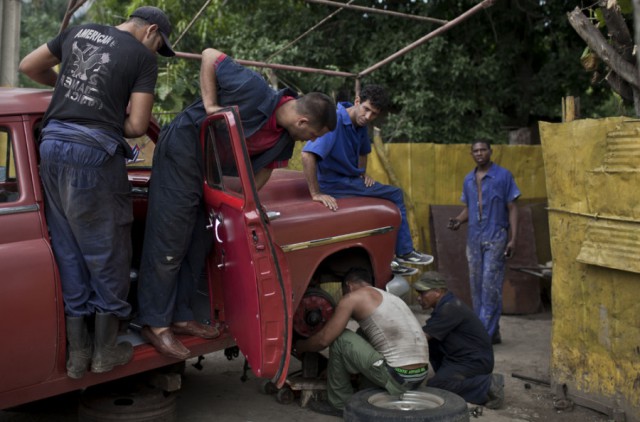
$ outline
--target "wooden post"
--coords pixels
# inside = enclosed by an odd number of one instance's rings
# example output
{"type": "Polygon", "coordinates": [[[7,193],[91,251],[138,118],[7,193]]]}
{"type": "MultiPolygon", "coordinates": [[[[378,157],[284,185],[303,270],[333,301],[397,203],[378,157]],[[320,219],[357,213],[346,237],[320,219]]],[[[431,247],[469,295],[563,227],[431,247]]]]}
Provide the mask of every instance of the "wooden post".
{"type": "Polygon", "coordinates": [[[21,0],[0,0],[0,51],[2,59],[0,61],[0,86],[5,87],[15,87],[18,83],[18,66],[20,59],[20,46],[21,0]]]}
{"type": "Polygon", "coordinates": [[[580,118],[580,97],[567,96],[562,98],[562,122],[570,122],[580,118]]]}
{"type": "MultiPolygon", "coordinates": [[[[374,128],[373,145],[380,160],[389,178],[390,184],[395,186],[400,187],[399,181],[394,171],[383,144],[379,128],[374,128]]],[[[415,207],[409,193],[403,189],[404,200],[407,216],[407,220],[410,228],[413,241],[415,246],[420,243],[416,240],[420,240],[420,235],[415,233],[418,227],[415,218],[415,207]]]]}

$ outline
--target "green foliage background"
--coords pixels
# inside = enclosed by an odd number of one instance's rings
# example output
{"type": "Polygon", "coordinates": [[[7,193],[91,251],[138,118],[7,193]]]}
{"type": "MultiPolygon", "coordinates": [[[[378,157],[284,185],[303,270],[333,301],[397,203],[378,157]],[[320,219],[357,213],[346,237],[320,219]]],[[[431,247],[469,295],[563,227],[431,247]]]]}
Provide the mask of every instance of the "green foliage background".
{"type": "MultiPolygon", "coordinates": [[[[579,63],[584,44],[567,22],[566,13],[576,6],[575,1],[500,1],[367,76],[362,83],[379,83],[389,88],[393,103],[389,114],[376,126],[381,126],[384,141],[454,143],[465,143],[480,137],[491,139],[495,143],[506,143],[508,131],[522,127],[535,127],[538,120],[559,121],[561,116],[561,97],[569,95],[580,96],[582,117],[601,117],[626,113],[626,109],[602,81],[592,82],[579,63]]],[[[213,0],[189,30],[175,45],[178,51],[200,53],[205,47],[213,47],[237,58],[359,73],[439,27],[435,24],[345,9],[303,39],[277,55],[271,56],[337,9],[300,0],[213,0]]],[[[167,59],[159,57],[160,72],[154,113],[161,122],[167,122],[198,95],[199,62],[185,59],[167,59]]],[[[175,28],[171,37],[175,43],[206,0],[100,0],[92,2],[85,15],[79,16],[72,24],[88,21],[117,25],[138,6],[148,4],[160,7],[168,13],[175,28]]],[[[68,0],[32,0],[24,5],[22,55],[56,35],[68,0]]],[[[475,0],[357,0],[353,4],[451,20],[479,2],[475,0]]],[[[356,80],[289,71],[274,71],[270,80],[277,78],[278,87],[288,86],[302,93],[319,90],[329,93],[339,100],[353,100],[356,80]]],[[[267,76],[268,70],[256,69],[267,76]]]]}

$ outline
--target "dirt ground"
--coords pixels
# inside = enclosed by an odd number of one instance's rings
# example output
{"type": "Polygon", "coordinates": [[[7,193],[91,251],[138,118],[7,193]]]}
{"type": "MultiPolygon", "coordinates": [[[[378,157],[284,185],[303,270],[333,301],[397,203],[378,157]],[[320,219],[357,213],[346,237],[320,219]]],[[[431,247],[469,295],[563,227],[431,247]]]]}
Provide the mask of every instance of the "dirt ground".
{"type": "MultiPolygon", "coordinates": [[[[513,377],[513,373],[538,380],[548,380],[550,350],[551,312],[544,313],[524,316],[503,316],[501,320],[502,344],[495,346],[496,371],[505,375],[505,403],[502,409],[496,410],[483,409],[482,415],[471,416],[470,420],[479,422],[534,421],[546,422],[551,421],[584,422],[607,421],[607,416],[576,405],[572,411],[559,412],[554,407],[554,396],[549,387],[513,377]]],[[[274,396],[262,394],[260,390],[261,380],[250,373],[246,382],[241,381],[243,362],[242,356],[229,362],[221,351],[204,357],[203,370],[197,370],[193,365],[197,359],[189,359],[182,383],[182,390],[177,393],[178,421],[200,422],[217,421],[233,422],[288,421],[312,422],[331,421],[340,419],[316,414],[300,406],[299,401],[286,405],[278,403],[274,396]]],[[[14,409],[0,412],[0,422],[29,421],[77,421],[77,406],[78,392],[14,409]]],[[[416,315],[421,322],[428,316],[420,310],[415,310],[416,315]]],[[[292,365],[291,371],[300,369],[297,362],[292,365]]]]}

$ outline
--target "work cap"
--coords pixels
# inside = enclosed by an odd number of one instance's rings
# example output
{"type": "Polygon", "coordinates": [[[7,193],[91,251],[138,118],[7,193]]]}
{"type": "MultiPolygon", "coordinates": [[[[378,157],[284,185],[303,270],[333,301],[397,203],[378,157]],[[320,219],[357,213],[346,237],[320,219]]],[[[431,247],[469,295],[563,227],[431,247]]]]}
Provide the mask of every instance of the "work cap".
{"type": "Polygon", "coordinates": [[[172,31],[172,27],[168,17],[161,9],[151,6],[144,6],[135,10],[130,16],[142,19],[151,24],[156,24],[162,37],[164,42],[163,46],[159,48],[158,53],[163,56],[170,57],[175,56],[175,52],[173,50],[168,38],[172,31]]]}
{"type": "Polygon", "coordinates": [[[442,288],[446,288],[446,280],[443,275],[435,271],[428,271],[421,274],[420,279],[413,284],[413,288],[416,290],[421,292],[430,290],[431,289],[442,288]]]}

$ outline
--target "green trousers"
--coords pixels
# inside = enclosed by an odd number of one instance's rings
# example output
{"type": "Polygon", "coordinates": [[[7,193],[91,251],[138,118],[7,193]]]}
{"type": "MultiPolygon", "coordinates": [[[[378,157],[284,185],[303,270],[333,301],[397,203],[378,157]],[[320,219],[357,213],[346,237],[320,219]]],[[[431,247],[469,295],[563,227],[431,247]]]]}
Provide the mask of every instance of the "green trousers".
{"type": "Polygon", "coordinates": [[[390,376],[383,356],[378,352],[361,336],[347,329],[330,346],[327,383],[328,399],[331,405],[342,410],[354,392],[350,377],[355,373],[364,376],[370,385],[385,388],[391,395],[398,395],[407,391],[409,387],[404,387],[390,376]]]}

